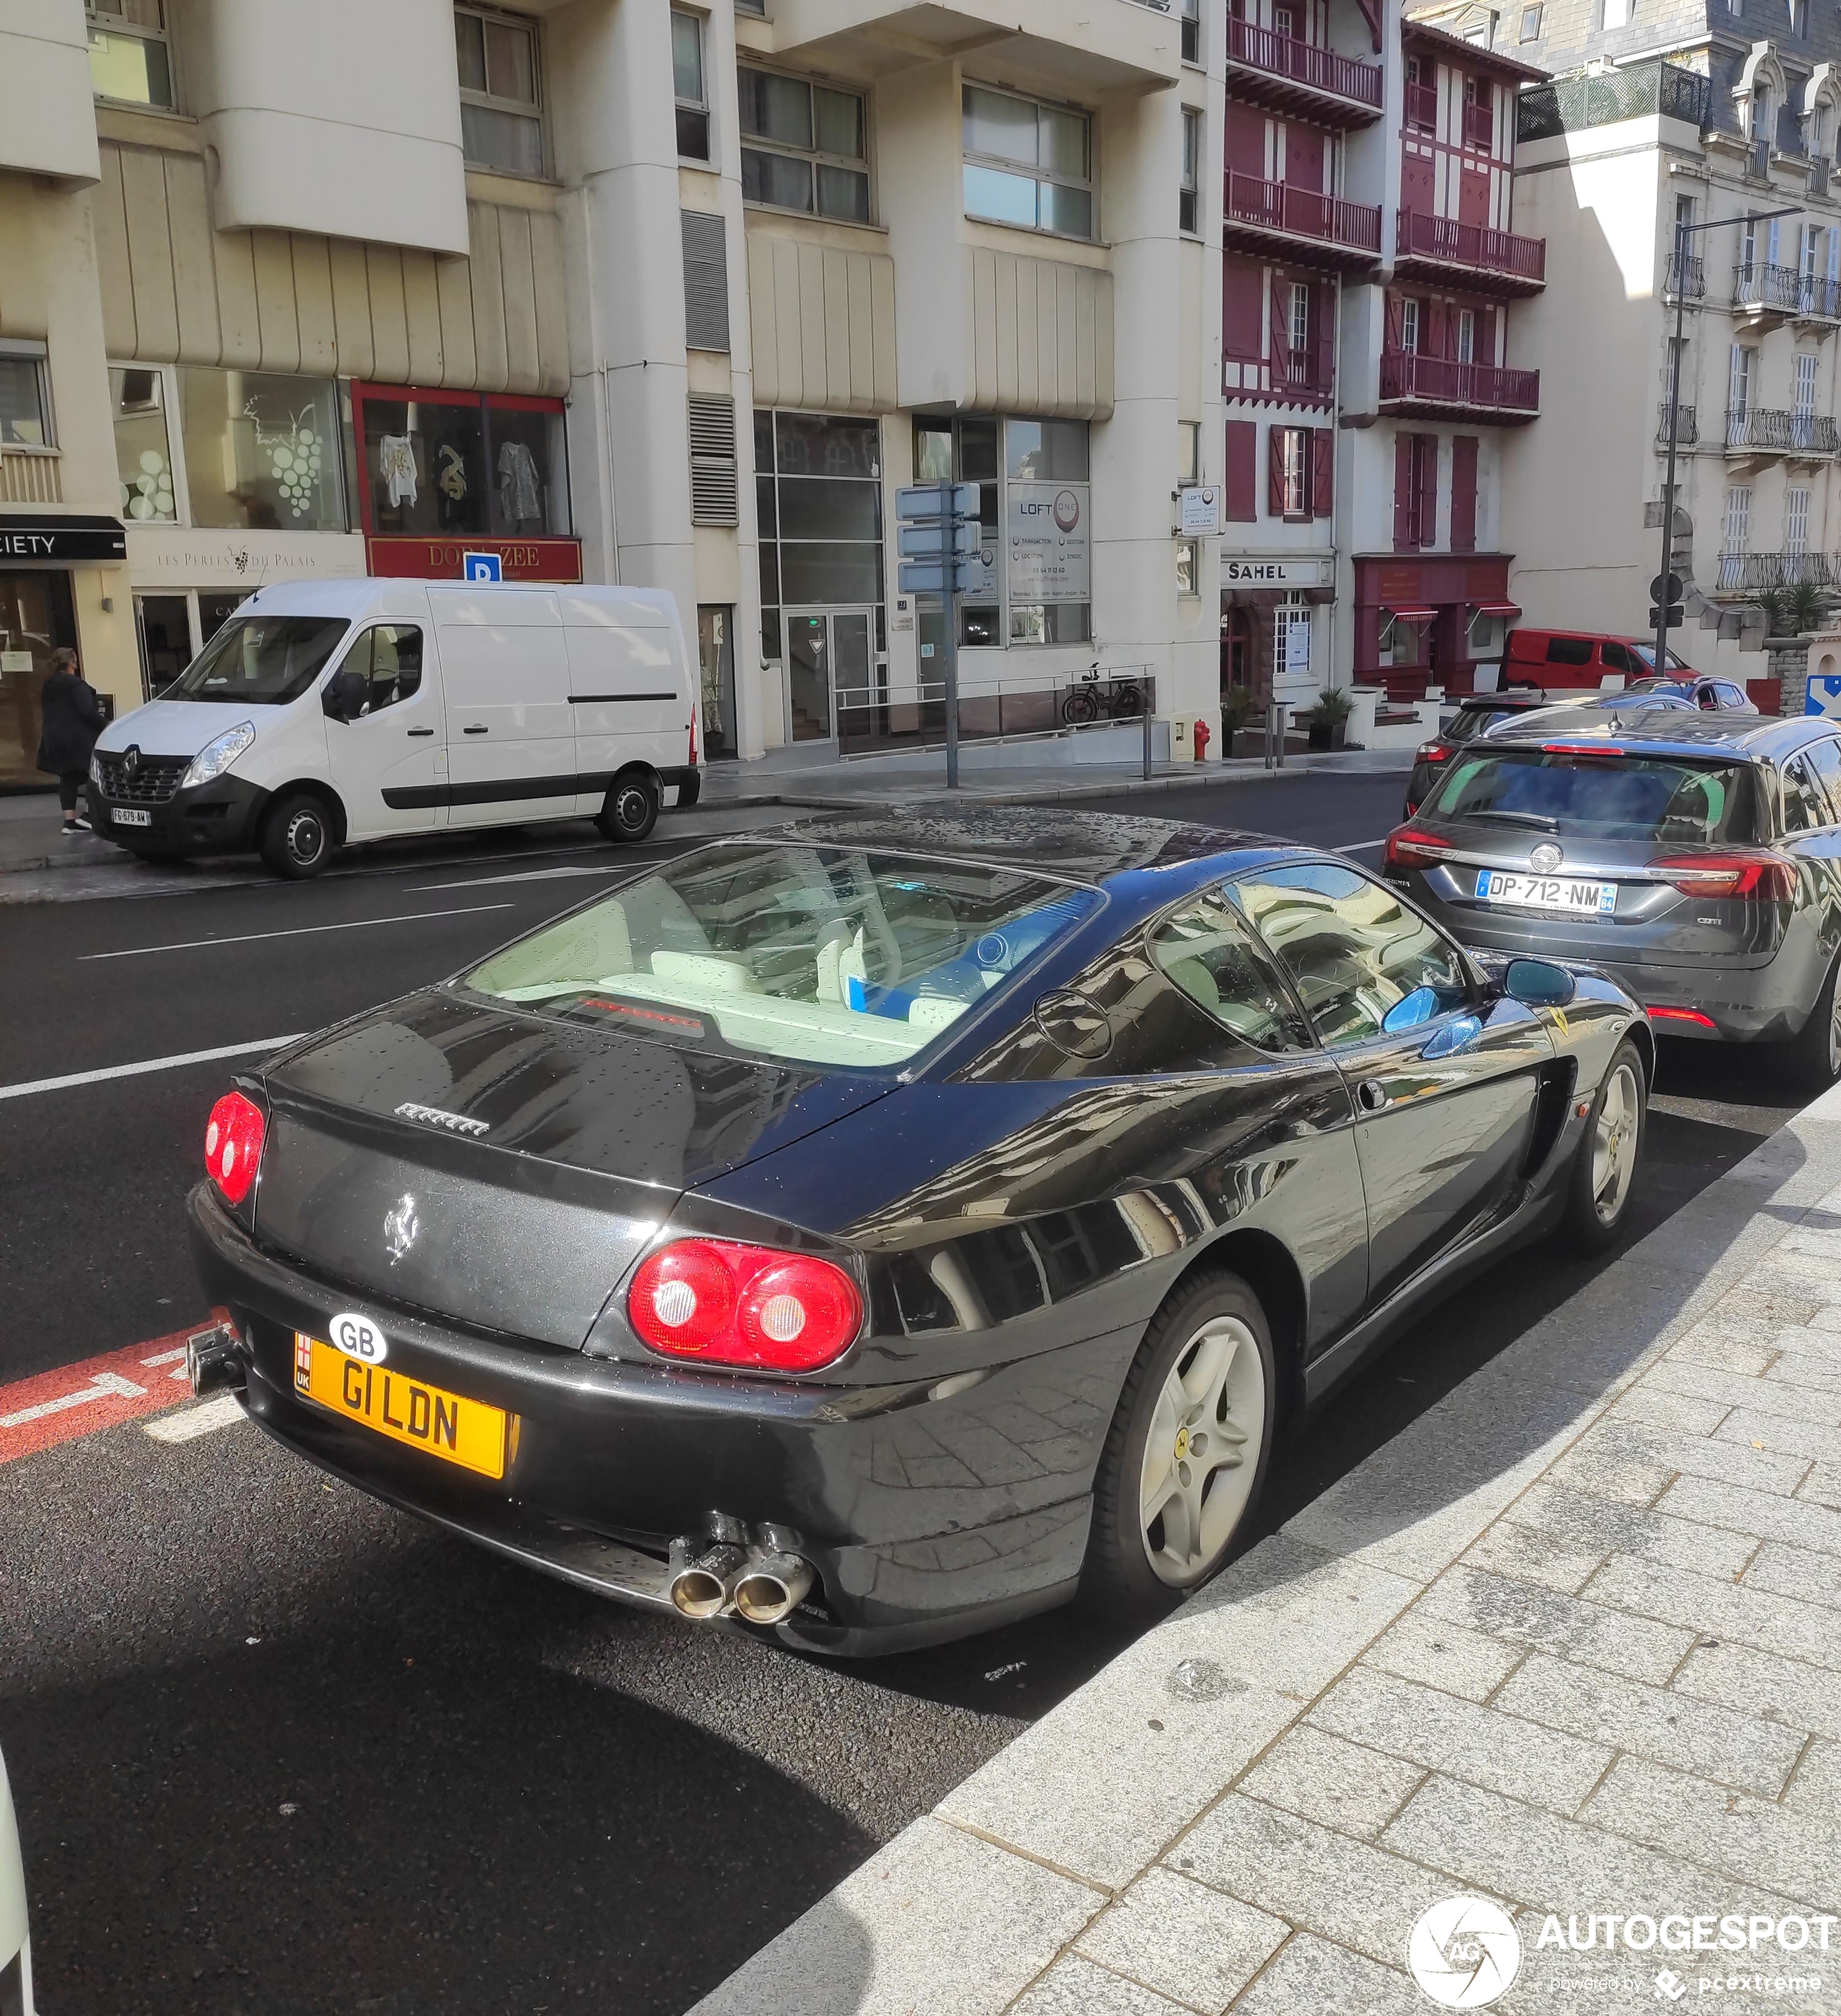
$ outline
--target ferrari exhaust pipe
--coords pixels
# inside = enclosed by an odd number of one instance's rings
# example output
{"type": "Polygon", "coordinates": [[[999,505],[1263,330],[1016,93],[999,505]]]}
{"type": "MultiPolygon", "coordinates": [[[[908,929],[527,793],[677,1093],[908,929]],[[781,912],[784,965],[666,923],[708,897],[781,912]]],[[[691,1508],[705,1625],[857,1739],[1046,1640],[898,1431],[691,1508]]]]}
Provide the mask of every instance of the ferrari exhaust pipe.
{"type": "Polygon", "coordinates": [[[734,1584],[733,1599],[735,1612],[749,1622],[769,1626],[781,1622],[796,1607],[811,1589],[814,1575],[809,1564],[795,1554],[778,1552],[755,1558],[734,1584]]]}
{"type": "Polygon", "coordinates": [[[733,1600],[738,1581],[751,1563],[749,1550],[738,1545],[682,1542],[673,1551],[684,1555],[671,1579],[668,1595],[677,1610],[688,1618],[703,1620],[717,1617],[728,1609],[733,1600]],[[703,1551],[692,1554],[692,1547],[701,1547],[703,1551]]]}

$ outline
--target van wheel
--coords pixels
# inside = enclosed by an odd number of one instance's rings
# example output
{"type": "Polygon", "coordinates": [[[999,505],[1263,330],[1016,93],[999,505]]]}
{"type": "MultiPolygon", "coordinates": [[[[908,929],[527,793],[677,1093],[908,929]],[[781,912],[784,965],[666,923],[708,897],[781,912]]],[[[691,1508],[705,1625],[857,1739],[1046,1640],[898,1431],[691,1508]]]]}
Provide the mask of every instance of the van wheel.
{"type": "Polygon", "coordinates": [[[297,790],[285,794],[270,809],[264,822],[259,846],[262,859],[274,873],[289,879],[307,879],[322,873],[334,851],[330,819],[323,802],[309,793],[297,790]]]}
{"type": "Polygon", "coordinates": [[[1269,1327],[1259,1300],[1243,1279],[1224,1271],[1205,1273],[1179,1286],[1152,1323],[1126,1381],[1098,1468],[1081,1593],[1111,1622],[1131,1625],[1153,1620],[1217,1572],[1230,1557],[1261,1496],[1273,1441],[1278,1383],[1269,1327]]]}
{"type": "Polygon", "coordinates": [[[629,844],[643,841],[650,834],[657,819],[660,805],[660,792],[657,780],[649,773],[633,771],[616,778],[595,823],[605,838],[615,844],[629,844]]]}

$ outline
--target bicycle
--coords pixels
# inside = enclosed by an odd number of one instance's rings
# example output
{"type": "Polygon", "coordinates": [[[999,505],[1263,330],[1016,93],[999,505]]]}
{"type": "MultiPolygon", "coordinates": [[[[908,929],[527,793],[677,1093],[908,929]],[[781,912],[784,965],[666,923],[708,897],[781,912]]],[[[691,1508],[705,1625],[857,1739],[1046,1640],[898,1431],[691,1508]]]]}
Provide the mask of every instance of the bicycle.
{"type": "Polygon", "coordinates": [[[1083,677],[1082,684],[1070,689],[1065,696],[1061,707],[1062,719],[1068,725],[1090,725],[1102,718],[1127,720],[1137,718],[1145,711],[1145,691],[1136,680],[1113,678],[1102,686],[1101,668],[1095,663],[1083,677]]]}

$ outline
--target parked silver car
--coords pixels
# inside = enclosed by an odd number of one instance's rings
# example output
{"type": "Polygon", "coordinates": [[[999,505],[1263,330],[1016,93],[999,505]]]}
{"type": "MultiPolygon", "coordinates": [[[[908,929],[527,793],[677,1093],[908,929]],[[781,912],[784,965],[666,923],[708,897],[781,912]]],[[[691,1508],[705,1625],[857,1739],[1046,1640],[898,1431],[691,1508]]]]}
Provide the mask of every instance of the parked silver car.
{"type": "Polygon", "coordinates": [[[1505,724],[1458,752],[1415,817],[1387,841],[1385,874],[1466,943],[1478,948],[1596,963],[1645,1005],[1659,1034],[1782,1044],[1797,1078],[1813,1087],[1829,1085],[1841,1071],[1836,978],[1841,957],[1841,723],[1816,717],[1781,720],[1755,715],[1573,709],[1505,724]]]}

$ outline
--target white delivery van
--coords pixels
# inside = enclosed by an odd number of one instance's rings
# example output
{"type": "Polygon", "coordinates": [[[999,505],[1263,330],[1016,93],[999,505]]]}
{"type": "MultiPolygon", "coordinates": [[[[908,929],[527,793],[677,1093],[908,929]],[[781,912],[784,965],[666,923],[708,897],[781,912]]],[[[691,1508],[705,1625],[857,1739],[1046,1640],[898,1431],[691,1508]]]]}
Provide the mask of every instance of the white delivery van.
{"type": "Polygon", "coordinates": [[[695,686],[674,597],[661,590],[370,579],[266,585],[239,606],[171,687],[104,729],[91,764],[89,795],[95,831],[146,859],[256,849],[278,874],[315,875],[345,843],[566,817],[591,817],[609,841],[636,841],[650,833],[667,789],[681,808],[699,794],[695,686]]]}

